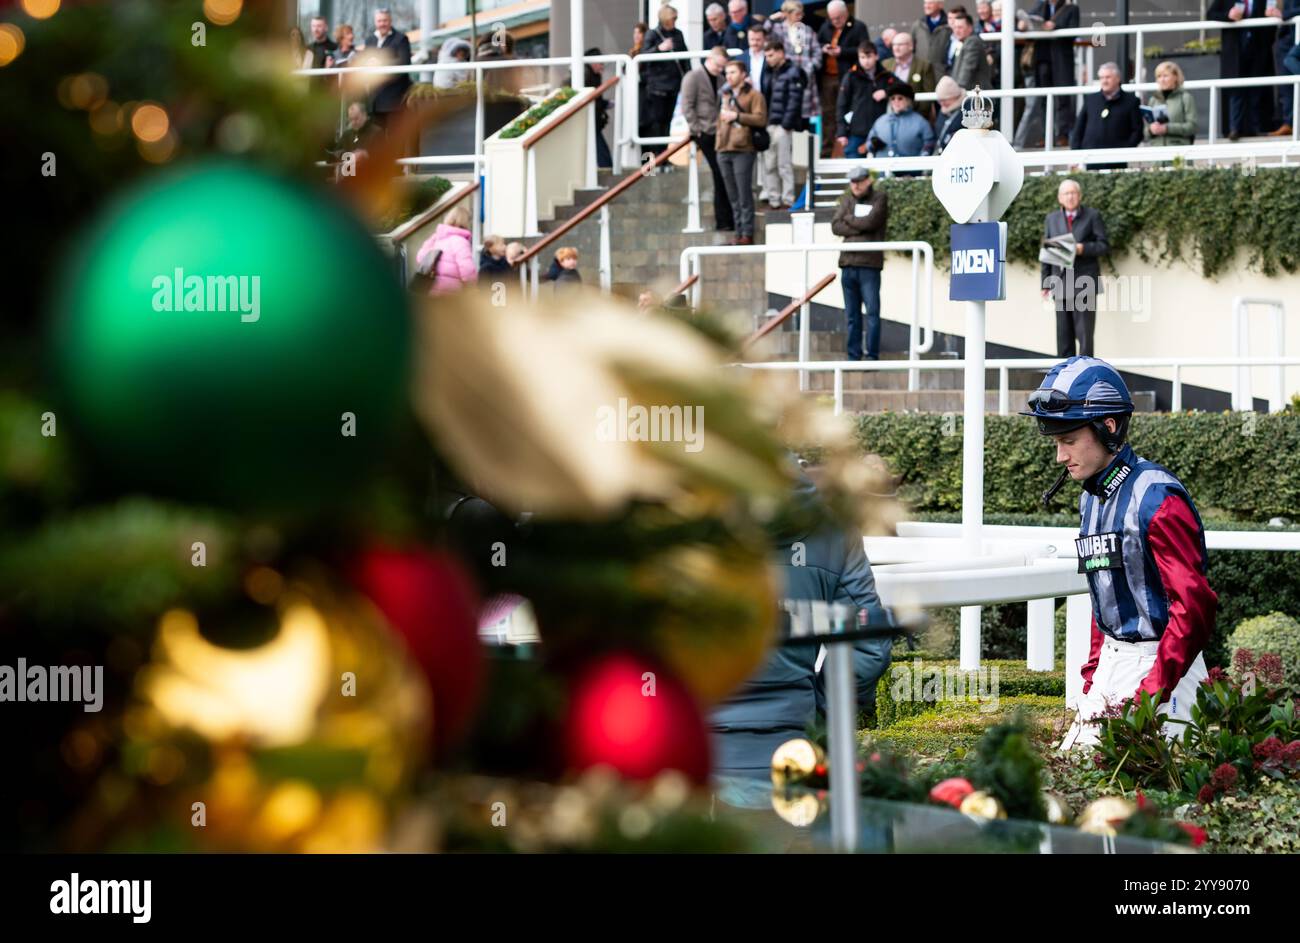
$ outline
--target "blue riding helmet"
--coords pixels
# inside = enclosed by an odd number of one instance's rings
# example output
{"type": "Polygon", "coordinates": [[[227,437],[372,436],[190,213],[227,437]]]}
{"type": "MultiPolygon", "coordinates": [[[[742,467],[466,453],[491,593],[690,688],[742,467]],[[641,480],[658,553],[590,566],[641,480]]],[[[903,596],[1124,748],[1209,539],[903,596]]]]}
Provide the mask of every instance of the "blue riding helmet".
{"type": "Polygon", "coordinates": [[[1057,365],[1048,372],[1041,384],[1028,398],[1029,409],[1019,414],[1037,418],[1040,433],[1044,435],[1059,435],[1090,425],[1110,452],[1118,452],[1126,438],[1129,418],[1135,409],[1126,385],[1118,372],[1106,362],[1092,357],[1074,356],[1057,365]],[[1108,416],[1117,420],[1117,430],[1113,433],[1108,430],[1103,421],[1108,416]]]}

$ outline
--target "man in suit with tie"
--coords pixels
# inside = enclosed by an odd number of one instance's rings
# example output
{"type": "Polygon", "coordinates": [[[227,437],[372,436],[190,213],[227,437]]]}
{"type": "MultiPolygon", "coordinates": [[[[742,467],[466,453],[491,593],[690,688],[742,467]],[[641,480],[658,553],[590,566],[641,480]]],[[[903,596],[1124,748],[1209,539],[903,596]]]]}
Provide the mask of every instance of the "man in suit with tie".
{"type": "MultiPolygon", "coordinates": [[[[1033,55],[1035,86],[1039,88],[1075,85],[1073,39],[1066,38],[1059,40],[1035,40],[1033,55]]],[[[1047,31],[1078,28],[1080,24],[1080,9],[1068,0],[1041,0],[1030,15],[1043,18],[1041,29],[1047,31]]],[[[1066,146],[1074,124],[1074,95],[1055,95],[1054,136],[1058,147],[1066,146]]]]}
{"type": "Polygon", "coordinates": [[[1097,294],[1101,291],[1099,258],[1110,252],[1104,223],[1099,212],[1093,208],[1081,206],[1081,188],[1077,181],[1067,178],[1058,188],[1059,209],[1046,215],[1044,242],[1053,237],[1071,233],[1075,240],[1075,262],[1069,268],[1043,263],[1041,267],[1041,283],[1043,298],[1051,296],[1055,303],[1057,332],[1057,355],[1061,357],[1092,356],[1097,294]]]}
{"type": "MultiPolygon", "coordinates": [[[[380,63],[387,65],[409,65],[411,61],[411,46],[404,33],[393,30],[391,10],[381,7],[374,14],[375,30],[366,41],[366,50],[380,50],[380,63]]],[[[387,131],[400,115],[404,106],[404,97],[411,84],[410,75],[405,73],[393,76],[374,90],[370,108],[371,120],[387,131]]]]}
{"type": "MultiPolygon", "coordinates": [[[[1274,75],[1272,50],[1278,31],[1276,27],[1223,30],[1220,56],[1221,78],[1231,78],[1274,75]]],[[[1241,137],[1272,131],[1271,89],[1266,86],[1225,90],[1228,101],[1229,139],[1235,141],[1241,137]]],[[[1206,19],[1227,22],[1266,17],[1281,18],[1282,13],[1274,0],[1213,0],[1206,12],[1206,19]]]]}

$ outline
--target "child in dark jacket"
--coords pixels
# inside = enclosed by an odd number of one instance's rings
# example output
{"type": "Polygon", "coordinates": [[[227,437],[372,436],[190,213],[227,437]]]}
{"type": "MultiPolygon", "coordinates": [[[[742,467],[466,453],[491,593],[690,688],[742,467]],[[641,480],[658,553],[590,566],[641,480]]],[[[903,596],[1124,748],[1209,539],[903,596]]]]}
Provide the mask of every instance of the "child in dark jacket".
{"type": "Polygon", "coordinates": [[[563,247],[556,252],[550,269],[542,278],[554,282],[556,291],[574,287],[582,282],[581,276],[577,269],[578,257],[578,251],[571,247],[563,247]]]}
{"type": "Polygon", "coordinates": [[[490,235],[484,241],[480,257],[478,279],[479,285],[490,285],[494,282],[506,280],[512,268],[507,256],[507,244],[502,237],[495,235],[490,235]]]}

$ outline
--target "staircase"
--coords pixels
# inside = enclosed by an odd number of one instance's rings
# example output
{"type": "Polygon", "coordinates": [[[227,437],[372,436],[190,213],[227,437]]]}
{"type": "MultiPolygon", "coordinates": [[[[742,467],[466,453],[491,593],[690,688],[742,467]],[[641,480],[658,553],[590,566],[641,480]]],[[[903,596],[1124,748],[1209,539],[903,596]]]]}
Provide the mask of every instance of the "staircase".
{"type": "MultiPolygon", "coordinates": [[[[962,371],[923,370],[918,372],[918,389],[909,392],[907,371],[880,372],[846,371],[843,375],[843,405],[845,411],[858,412],[911,411],[934,412],[961,412],[964,407],[964,375],[962,371]]],[[[829,328],[817,314],[834,310],[814,311],[810,340],[810,361],[833,361],[846,359],[847,333],[842,323],[829,328]]],[[[798,329],[790,322],[788,329],[779,329],[770,336],[758,359],[789,362],[798,360],[798,329]]],[[[1024,409],[1030,392],[1036,388],[1041,377],[1036,371],[1014,371],[1010,372],[1008,407],[1013,411],[1024,409]]],[[[882,335],[882,361],[906,361],[907,327],[886,323],[882,335]]],[[[809,390],[813,395],[832,396],[834,387],[834,373],[827,371],[809,373],[809,390]]],[[[986,371],[985,410],[991,413],[998,410],[998,370],[986,371]]],[[[921,360],[946,359],[940,352],[923,354],[921,360]]],[[[788,383],[797,384],[797,373],[790,372],[788,383]]],[[[943,346],[936,340],[936,351],[943,346]]]]}
{"type": "MultiPolygon", "coordinates": [[[[703,232],[684,234],[688,210],[688,167],[678,167],[646,176],[608,206],[613,293],[635,300],[642,290],[650,287],[663,295],[679,284],[680,253],[689,246],[725,245],[735,234],[713,230],[712,182],[707,165],[700,161],[700,214],[703,232]]],[[[708,258],[703,267],[701,290],[706,303],[724,310],[759,314],[767,308],[762,257],[708,258]]],[[[595,284],[598,278],[600,228],[598,211],[560,239],[559,245],[573,246],[579,253],[579,268],[586,283],[595,284]]],[[[575,191],[573,204],[558,208],[554,219],[539,223],[542,233],[550,233],[582,211],[621,178],[604,171],[598,177],[599,189],[575,191]]],[[[762,241],[763,216],[758,217],[756,239],[762,241]]],[[[745,330],[753,324],[747,316],[745,330]]],[[[543,260],[543,270],[550,264],[543,260]]]]}
{"type": "MultiPolygon", "coordinates": [[[[733,234],[712,230],[712,179],[703,161],[699,173],[702,233],[683,234],[687,218],[688,168],[682,167],[646,177],[609,205],[613,292],[633,300],[647,287],[664,294],[679,284],[680,252],[689,246],[726,244],[733,234]]],[[[956,371],[921,371],[916,392],[907,390],[907,372],[875,373],[858,371],[844,373],[844,410],[866,412],[897,411],[961,412],[964,406],[963,375],[956,371]]],[[[736,329],[744,333],[759,326],[768,312],[783,307],[790,299],[768,295],[762,255],[706,258],[702,267],[701,297],[705,306],[734,315],[736,329]]],[[[841,310],[814,303],[811,307],[810,356],[814,361],[844,360],[848,340],[841,310]]],[[[579,253],[579,269],[588,285],[598,282],[600,225],[598,212],[575,227],[555,245],[573,246],[579,253]]],[[[798,358],[798,332],[794,317],[754,348],[746,359],[792,361],[798,358]]],[[[543,233],[550,233],[585,209],[620,178],[602,172],[597,190],[576,190],[573,204],[558,208],[555,218],[538,224],[543,233]]],[[[882,327],[882,358],[906,359],[908,326],[887,320],[882,327]]],[[[1033,371],[1011,371],[1009,408],[1020,410],[1042,377],[1033,371]]],[[[833,373],[810,373],[810,394],[827,398],[833,393],[833,373]]],[[[775,213],[758,207],[755,240],[762,243],[767,217],[788,221],[788,213],[775,213]]],[[[997,412],[997,370],[990,370],[987,377],[986,410],[997,412]]],[[[936,338],[935,350],[924,359],[940,357],[945,344],[960,356],[961,338],[936,338]]],[[[775,381],[797,387],[798,377],[794,372],[771,374],[775,381]]]]}

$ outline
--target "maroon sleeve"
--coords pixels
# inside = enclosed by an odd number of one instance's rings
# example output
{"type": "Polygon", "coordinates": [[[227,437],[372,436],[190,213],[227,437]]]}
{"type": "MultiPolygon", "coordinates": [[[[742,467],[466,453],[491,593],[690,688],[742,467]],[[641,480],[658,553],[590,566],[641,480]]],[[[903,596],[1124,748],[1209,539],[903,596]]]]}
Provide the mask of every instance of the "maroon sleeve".
{"type": "Polygon", "coordinates": [[[1080,671],[1084,681],[1082,690],[1084,694],[1088,693],[1092,685],[1092,679],[1099,661],[1100,653],[1105,638],[1097,627],[1096,620],[1094,613],[1091,624],[1091,639],[1089,656],[1080,671]]]}
{"type": "Polygon", "coordinates": [[[1154,693],[1161,688],[1166,701],[1208,641],[1214,626],[1217,597],[1209,585],[1203,570],[1203,542],[1200,526],[1188,503],[1179,495],[1169,494],[1152,516],[1148,529],[1147,540],[1168,600],[1168,621],[1158,647],[1156,661],[1136,693],[1154,693]]]}

